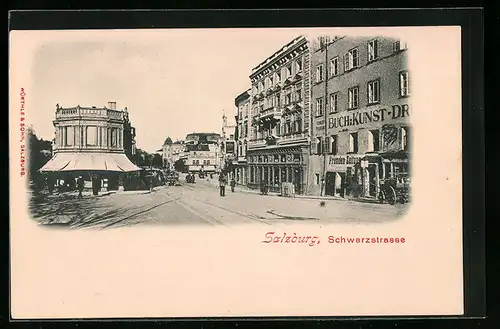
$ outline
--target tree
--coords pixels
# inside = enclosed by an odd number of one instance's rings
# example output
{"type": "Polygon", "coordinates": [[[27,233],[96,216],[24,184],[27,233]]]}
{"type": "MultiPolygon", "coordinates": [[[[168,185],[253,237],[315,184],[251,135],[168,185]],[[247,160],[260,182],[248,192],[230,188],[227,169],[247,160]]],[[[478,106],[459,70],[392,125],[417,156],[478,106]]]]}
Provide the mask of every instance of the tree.
{"type": "Polygon", "coordinates": [[[161,155],[156,153],[157,154],[152,155],[152,165],[153,167],[162,168],[163,166],[163,162],[162,157],[161,155]]]}
{"type": "Polygon", "coordinates": [[[27,174],[29,179],[33,181],[38,182],[42,177],[39,171],[39,169],[49,161],[52,155],[52,142],[43,140],[42,138],[38,138],[35,131],[34,131],[33,127],[28,127],[26,136],[27,146],[27,153],[29,160],[29,165],[27,169],[27,174]]]}
{"type": "Polygon", "coordinates": [[[185,162],[185,160],[183,159],[179,159],[175,161],[174,165],[174,169],[179,172],[184,172],[185,162]]]}
{"type": "Polygon", "coordinates": [[[172,143],[173,143],[171,138],[169,137],[167,137],[164,143],[164,145],[172,145],[172,143]]]}

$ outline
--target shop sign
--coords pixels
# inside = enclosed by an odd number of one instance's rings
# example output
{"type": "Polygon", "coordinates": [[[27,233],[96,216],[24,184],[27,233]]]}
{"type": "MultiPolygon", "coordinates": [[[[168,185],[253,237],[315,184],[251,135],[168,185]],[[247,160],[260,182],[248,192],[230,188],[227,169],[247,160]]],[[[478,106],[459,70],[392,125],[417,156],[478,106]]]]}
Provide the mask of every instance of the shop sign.
{"type": "Polygon", "coordinates": [[[358,163],[363,156],[364,155],[337,155],[333,156],[330,156],[328,162],[329,165],[354,165],[358,163]]]}
{"type": "Polygon", "coordinates": [[[383,122],[387,120],[393,120],[401,118],[405,118],[410,116],[410,109],[408,104],[401,105],[393,105],[389,108],[374,109],[361,111],[350,111],[346,114],[342,113],[335,117],[330,118],[328,124],[328,128],[340,128],[352,126],[356,126],[374,122],[383,122]]]}

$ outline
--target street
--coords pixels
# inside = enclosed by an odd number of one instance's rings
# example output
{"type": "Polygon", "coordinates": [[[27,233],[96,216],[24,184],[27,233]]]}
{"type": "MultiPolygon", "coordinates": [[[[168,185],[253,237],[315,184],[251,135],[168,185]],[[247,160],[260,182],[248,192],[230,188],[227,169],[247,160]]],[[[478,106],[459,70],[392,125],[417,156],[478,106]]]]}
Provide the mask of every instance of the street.
{"type": "Polygon", "coordinates": [[[211,225],[228,226],[245,224],[282,225],[299,222],[332,223],[386,222],[396,220],[404,214],[410,205],[396,205],[365,203],[343,200],[325,200],[325,206],[320,205],[321,200],[297,197],[289,198],[271,195],[264,196],[244,188],[237,187],[234,193],[226,186],[226,197],[220,197],[216,181],[197,179],[195,184],[187,184],[183,182],[181,186],[157,186],[152,193],[140,193],[136,191],[117,193],[95,197],[87,194],[83,199],[77,199],[76,195],[66,194],[32,197],[30,210],[35,220],[43,224],[62,225],[72,228],[90,228],[105,229],[136,225],[211,225]]]}

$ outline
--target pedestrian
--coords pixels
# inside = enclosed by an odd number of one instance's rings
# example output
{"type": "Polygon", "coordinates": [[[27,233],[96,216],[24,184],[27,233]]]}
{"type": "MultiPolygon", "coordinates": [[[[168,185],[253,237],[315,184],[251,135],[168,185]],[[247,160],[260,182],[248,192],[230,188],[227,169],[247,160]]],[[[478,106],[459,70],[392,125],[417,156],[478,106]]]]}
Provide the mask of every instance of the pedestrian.
{"type": "Polygon", "coordinates": [[[231,187],[231,192],[234,192],[236,183],[234,177],[231,179],[230,185],[231,187]]]}
{"type": "Polygon", "coordinates": [[[223,172],[219,176],[219,181],[220,195],[221,197],[225,197],[225,188],[227,181],[226,183],[226,178],[223,172]]]}
{"type": "Polygon", "coordinates": [[[82,191],[83,193],[84,185],[84,181],[82,176],[79,176],[78,180],[77,181],[77,185],[79,193],[78,195],[78,199],[79,199],[83,198],[82,191]]]}

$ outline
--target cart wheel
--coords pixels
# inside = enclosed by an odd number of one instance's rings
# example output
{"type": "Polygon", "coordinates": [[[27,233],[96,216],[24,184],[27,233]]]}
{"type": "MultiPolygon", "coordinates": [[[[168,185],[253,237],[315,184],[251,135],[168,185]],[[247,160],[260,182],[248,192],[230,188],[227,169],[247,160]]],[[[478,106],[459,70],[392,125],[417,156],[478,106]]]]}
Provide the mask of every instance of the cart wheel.
{"type": "Polygon", "coordinates": [[[390,190],[389,192],[388,190],[388,202],[390,205],[394,205],[396,201],[396,193],[393,187],[391,185],[390,190]]]}
{"type": "Polygon", "coordinates": [[[380,192],[378,197],[379,203],[383,204],[384,202],[385,196],[384,192],[380,192]]]}

